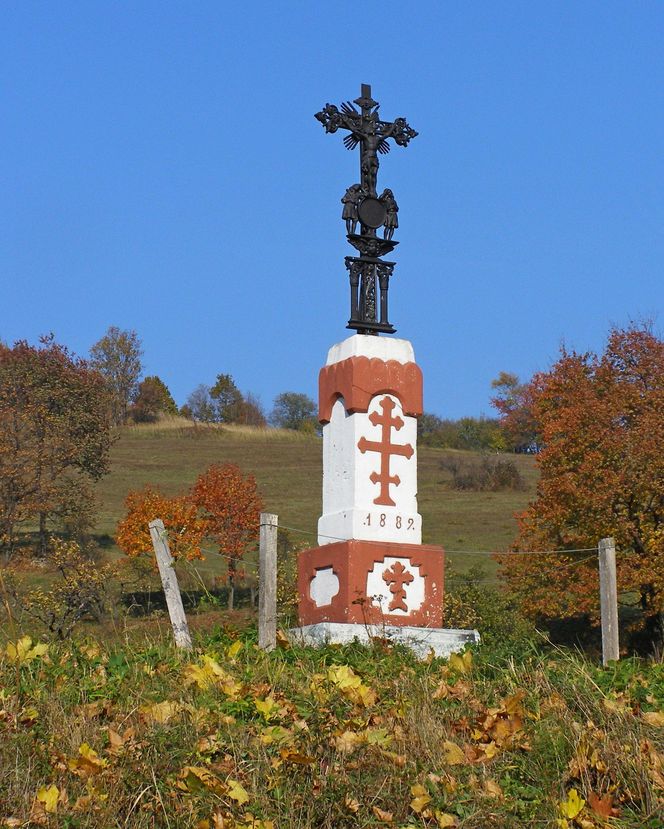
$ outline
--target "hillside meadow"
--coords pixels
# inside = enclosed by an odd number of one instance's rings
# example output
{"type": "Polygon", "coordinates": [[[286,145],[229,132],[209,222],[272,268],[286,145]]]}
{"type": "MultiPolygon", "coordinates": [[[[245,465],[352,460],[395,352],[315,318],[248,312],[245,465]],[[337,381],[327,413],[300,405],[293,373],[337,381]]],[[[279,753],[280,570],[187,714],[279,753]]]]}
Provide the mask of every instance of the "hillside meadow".
{"type": "MultiPolygon", "coordinates": [[[[96,533],[110,541],[113,537],[117,523],[124,513],[124,499],[129,491],[150,484],[159,486],[169,495],[191,487],[197,475],[213,463],[235,463],[245,472],[255,475],[267,511],[278,514],[280,526],[294,528],[293,538],[316,545],[316,528],[321,506],[322,472],[322,440],[314,436],[286,430],[194,424],[187,420],[173,419],[154,425],[129,426],[122,429],[112,451],[111,472],[98,485],[100,512],[96,533]]],[[[521,491],[479,492],[453,490],[450,475],[441,465],[451,457],[473,462],[479,457],[476,453],[419,446],[418,451],[418,505],[423,518],[423,543],[442,544],[450,552],[449,561],[462,570],[479,559],[471,552],[505,550],[516,535],[515,512],[522,510],[535,491],[537,472],[534,458],[526,455],[504,456],[515,464],[524,479],[525,489],[521,491]]],[[[486,555],[479,558],[491,572],[494,564],[486,555]]]]}

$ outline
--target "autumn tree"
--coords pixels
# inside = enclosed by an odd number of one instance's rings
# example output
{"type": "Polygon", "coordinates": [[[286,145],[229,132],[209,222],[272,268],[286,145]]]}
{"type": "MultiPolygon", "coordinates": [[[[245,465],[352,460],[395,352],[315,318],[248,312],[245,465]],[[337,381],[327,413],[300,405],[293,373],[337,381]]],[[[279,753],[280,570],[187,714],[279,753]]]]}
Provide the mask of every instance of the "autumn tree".
{"type": "Polygon", "coordinates": [[[90,348],[90,362],[106,379],[111,395],[111,414],[114,425],[120,425],[127,422],[130,402],[135,398],[142,369],[141,357],[143,353],[140,340],[134,330],[124,331],[115,326],[110,326],[104,336],[90,348]]]}
{"type": "Polygon", "coordinates": [[[192,489],[192,498],[201,510],[205,527],[205,532],[218,546],[220,553],[227,558],[227,564],[229,591],[229,609],[233,609],[235,584],[238,573],[238,563],[249,547],[257,541],[259,529],[259,517],[262,507],[262,500],[257,490],[256,480],[253,475],[243,475],[238,466],[231,464],[212,466],[198,477],[192,489]]]}
{"type": "Polygon", "coordinates": [[[237,408],[235,423],[249,426],[260,427],[265,427],[267,422],[263,408],[259,399],[251,393],[247,393],[237,408]]]}
{"type": "Polygon", "coordinates": [[[314,432],[317,427],[317,408],[315,402],[304,393],[284,392],[275,397],[273,409],[270,416],[270,423],[280,428],[314,432]]]}
{"type": "Polygon", "coordinates": [[[166,384],[157,376],[147,376],[138,385],[135,400],[131,410],[132,418],[137,422],[155,422],[160,414],[178,415],[178,408],[166,384]]]}
{"type": "Polygon", "coordinates": [[[45,551],[47,539],[47,523],[49,516],[59,511],[76,512],[76,498],[89,499],[89,491],[84,481],[97,481],[108,469],[108,457],[111,441],[108,417],[108,395],[104,379],[84,361],[71,355],[65,347],[55,343],[52,337],[45,337],[37,348],[22,340],[12,347],[0,346],[0,546],[4,545],[8,556],[12,553],[17,526],[28,519],[39,518],[40,553],[45,551]]]}
{"type": "Polygon", "coordinates": [[[142,490],[130,491],[125,499],[126,515],[118,524],[116,531],[116,543],[128,555],[134,557],[154,554],[148,523],[161,518],[168,533],[169,547],[174,559],[183,558],[189,559],[202,558],[201,542],[206,526],[200,518],[198,505],[187,495],[167,496],[155,487],[147,486],[142,490]]]}
{"type": "Polygon", "coordinates": [[[521,383],[517,375],[502,371],[497,378],[493,380],[491,385],[496,394],[491,401],[500,414],[500,424],[510,449],[514,451],[523,451],[540,445],[541,439],[533,410],[533,405],[531,384],[521,383]]]}
{"type": "MultiPolygon", "coordinates": [[[[538,459],[541,476],[535,501],[519,517],[519,533],[515,550],[593,550],[601,537],[614,536],[618,552],[618,584],[623,594],[636,594],[645,616],[660,624],[664,610],[664,390],[664,342],[644,325],[611,331],[605,351],[601,356],[564,351],[551,371],[535,375],[527,391],[544,445],[538,459]]],[[[598,558],[583,552],[552,556],[505,556],[502,560],[502,574],[529,614],[547,616],[588,614],[596,620],[598,612],[598,558]]]]}

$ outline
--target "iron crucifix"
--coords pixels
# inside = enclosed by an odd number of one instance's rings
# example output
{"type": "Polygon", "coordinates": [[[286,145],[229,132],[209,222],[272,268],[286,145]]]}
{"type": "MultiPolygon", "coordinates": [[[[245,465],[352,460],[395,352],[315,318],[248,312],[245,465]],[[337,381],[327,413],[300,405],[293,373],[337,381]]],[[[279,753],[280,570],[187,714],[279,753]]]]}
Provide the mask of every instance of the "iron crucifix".
{"type": "Polygon", "coordinates": [[[409,126],[405,118],[400,117],[391,122],[381,120],[378,115],[379,104],[371,98],[371,85],[361,84],[361,97],[352,102],[343,102],[340,109],[329,103],[315,116],[325,128],[328,133],[335,133],[339,128],[349,130],[349,134],[344,139],[345,146],[351,151],[360,144],[360,163],[361,185],[365,195],[377,198],[377,176],[379,165],[378,154],[385,154],[389,152],[390,146],[387,139],[392,138],[399,146],[406,146],[418,133],[409,126]],[[353,103],[360,107],[359,112],[353,103]]]}

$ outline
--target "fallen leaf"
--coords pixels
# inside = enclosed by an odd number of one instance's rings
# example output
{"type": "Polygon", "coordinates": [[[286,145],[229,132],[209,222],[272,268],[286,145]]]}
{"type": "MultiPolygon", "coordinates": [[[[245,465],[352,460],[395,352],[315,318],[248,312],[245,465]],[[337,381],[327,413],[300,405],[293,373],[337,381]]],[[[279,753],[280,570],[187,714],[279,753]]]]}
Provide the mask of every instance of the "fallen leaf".
{"type": "Polygon", "coordinates": [[[5,651],[7,658],[11,661],[20,663],[23,662],[30,662],[39,657],[48,654],[48,645],[43,643],[32,646],[32,640],[30,636],[25,636],[14,643],[8,641],[5,651]]]}
{"type": "Polygon", "coordinates": [[[276,633],[276,642],[279,647],[285,650],[290,649],[290,642],[286,634],[279,628],[276,633]]]}
{"type": "Polygon", "coordinates": [[[249,795],[242,785],[238,781],[229,779],[227,781],[228,789],[227,796],[239,803],[241,805],[249,801],[249,795]]]}
{"type": "Polygon", "coordinates": [[[47,787],[43,786],[39,788],[36,794],[36,800],[47,814],[53,814],[57,812],[57,806],[60,793],[59,788],[54,784],[47,787]]]}
{"type": "Polygon", "coordinates": [[[230,699],[237,699],[242,689],[242,685],[234,680],[232,676],[225,671],[213,657],[206,654],[202,658],[202,665],[192,663],[184,667],[185,680],[186,684],[196,684],[202,690],[206,690],[212,687],[219,687],[230,699]]]}
{"type": "Polygon", "coordinates": [[[588,796],[588,803],[592,810],[602,816],[607,818],[612,816],[616,816],[617,812],[613,807],[613,795],[609,793],[606,794],[601,798],[592,791],[588,796]]]}
{"type": "Polygon", "coordinates": [[[289,743],[294,741],[295,737],[291,731],[279,725],[265,727],[259,736],[259,741],[265,745],[269,745],[273,743],[289,743]]]}
{"type": "Polygon", "coordinates": [[[27,706],[21,710],[18,717],[18,721],[23,725],[30,727],[36,723],[39,718],[39,711],[33,706],[27,706]]]}
{"type": "Polygon", "coordinates": [[[388,747],[392,742],[393,738],[386,728],[370,728],[365,731],[365,737],[368,745],[374,745],[382,747],[388,747]]]}
{"type": "Polygon", "coordinates": [[[411,794],[413,798],[410,804],[410,808],[417,814],[421,813],[431,801],[431,798],[424,786],[420,784],[411,785],[411,794]]]}
{"type": "Polygon", "coordinates": [[[560,803],[559,806],[559,810],[563,817],[573,819],[577,817],[585,805],[585,800],[579,796],[576,789],[571,789],[568,794],[567,800],[560,803]]]}
{"type": "Polygon", "coordinates": [[[458,765],[466,762],[466,757],[463,750],[458,745],[451,741],[447,740],[443,744],[445,762],[449,765],[458,765]]]}
{"type": "Polygon", "coordinates": [[[444,813],[438,810],[434,810],[434,815],[439,829],[448,829],[448,827],[456,827],[458,822],[456,817],[448,813],[444,813]]]}
{"type": "Polygon", "coordinates": [[[207,789],[219,795],[225,794],[226,790],[226,786],[208,769],[204,767],[186,766],[180,771],[177,785],[181,790],[193,793],[199,792],[207,789]]]}
{"type": "Polygon", "coordinates": [[[227,649],[226,654],[227,658],[233,662],[243,647],[243,643],[241,640],[237,640],[227,649]]]}
{"type": "Polygon", "coordinates": [[[450,669],[457,673],[464,674],[470,673],[472,669],[472,651],[467,650],[462,654],[454,653],[449,656],[448,664],[450,669]]]}
{"type": "Polygon", "coordinates": [[[279,709],[279,705],[272,696],[269,696],[263,700],[258,699],[254,700],[254,704],[258,712],[268,721],[279,709]]]}
{"type": "Polygon", "coordinates": [[[98,774],[108,765],[108,761],[100,757],[95,750],[86,743],[83,743],[79,748],[79,756],[68,760],[68,766],[71,772],[83,777],[98,774]]]}
{"type": "Polygon", "coordinates": [[[365,706],[369,706],[374,704],[376,700],[376,694],[374,690],[368,686],[363,684],[360,677],[356,674],[350,666],[344,665],[331,666],[328,672],[328,679],[349,699],[353,702],[365,706]]]}
{"type": "Polygon", "coordinates": [[[393,823],[393,813],[391,812],[385,811],[376,806],[372,806],[372,811],[375,817],[382,821],[386,823],[393,823]]]}
{"type": "Polygon", "coordinates": [[[647,712],[642,715],[643,720],[649,725],[655,727],[664,727],[664,711],[657,712],[647,712]]]}
{"type": "Polygon", "coordinates": [[[486,779],[483,784],[483,790],[485,794],[489,797],[499,799],[503,798],[503,793],[501,788],[495,780],[491,779],[486,779]]]}
{"type": "Polygon", "coordinates": [[[480,747],[483,751],[484,756],[479,759],[483,760],[490,760],[498,754],[498,749],[495,742],[491,741],[490,743],[481,745],[480,747]]]}
{"type": "Polygon", "coordinates": [[[163,700],[165,701],[142,706],[139,710],[142,719],[146,722],[150,722],[160,724],[165,724],[175,716],[181,709],[181,704],[175,701],[163,700]]]}
{"type": "Polygon", "coordinates": [[[347,730],[334,738],[334,745],[337,751],[343,753],[351,753],[358,745],[364,741],[363,736],[355,732],[347,730]]]}
{"type": "Polygon", "coordinates": [[[514,715],[523,715],[523,711],[522,700],[525,698],[526,694],[524,690],[519,690],[513,695],[504,699],[503,702],[503,709],[507,714],[514,715]]]}
{"type": "Polygon", "coordinates": [[[344,805],[348,811],[354,814],[359,811],[360,805],[358,801],[347,794],[344,800],[344,805]]]}

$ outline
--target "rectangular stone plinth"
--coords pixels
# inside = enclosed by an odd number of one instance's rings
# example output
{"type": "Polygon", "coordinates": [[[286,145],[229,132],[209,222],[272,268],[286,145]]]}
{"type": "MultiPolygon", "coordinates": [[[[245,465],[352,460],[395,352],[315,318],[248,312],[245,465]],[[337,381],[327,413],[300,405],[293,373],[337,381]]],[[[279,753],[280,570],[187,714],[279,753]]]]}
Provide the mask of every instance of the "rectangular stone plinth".
{"type": "Polygon", "coordinates": [[[356,640],[362,643],[368,643],[374,638],[381,638],[405,645],[413,651],[418,658],[426,659],[432,651],[435,656],[446,657],[453,653],[462,651],[466,645],[480,642],[478,630],[468,630],[402,626],[348,624],[328,622],[322,622],[289,630],[287,634],[291,643],[320,647],[330,644],[346,644],[356,640]]]}
{"type": "Polygon", "coordinates": [[[374,541],[348,540],[302,551],[298,557],[299,622],[304,626],[325,622],[402,626],[442,627],[444,577],[444,552],[442,547],[374,541]]]}

